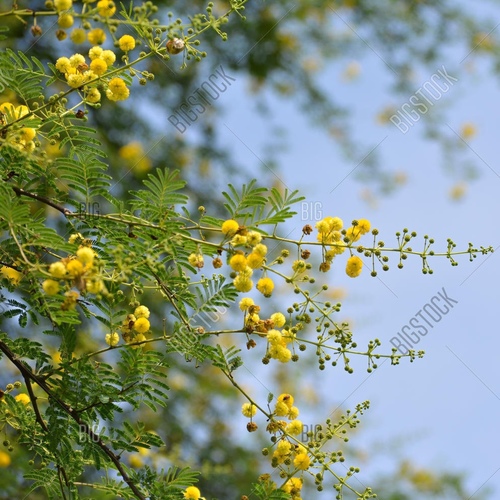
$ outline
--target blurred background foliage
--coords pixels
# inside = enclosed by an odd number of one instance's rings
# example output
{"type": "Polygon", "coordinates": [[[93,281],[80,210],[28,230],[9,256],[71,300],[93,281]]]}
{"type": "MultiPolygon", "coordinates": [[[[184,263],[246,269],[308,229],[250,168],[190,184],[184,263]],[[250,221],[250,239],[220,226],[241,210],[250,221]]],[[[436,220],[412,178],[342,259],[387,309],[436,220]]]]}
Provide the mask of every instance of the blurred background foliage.
{"type": "MultiPolygon", "coordinates": [[[[340,62],[346,65],[346,78],[355,78],[359,69],[351,60],[368,55],[383,60],[397,102],[402,101],[418,87],[413,77],[424,67],[433,73],[448,50],[458,47],[489,58],[493,72],[500,69],[498,43],[490,33],[495,19],[474,18],[461,2],[450,0],[303,0],[293,3],[285,0],[263,1],[248,1],[244,21],[234,14],[226,26],[228,42],[209,30],[202,35],[200,49],[208,52],[208,58],[181,71],[182,54],[167,62],[150,58],[144,68],[155,74],[155,83],[133,89],[131,98],[122,104],[106,102],[99,110],[88,109],[88,125],[96,127],[109,157],[109,172],[116,181],[112,194],[123,199],[155,168],[180,169],[182,177],[188,181],[188,192],[193,208],[202,204],[211,215],[224,216],[220,192],[230,181],[237,186],[257,176],[261,185],[275,185],[275,177],[251,154],[245,164],[238,163],[221,139],[223,133],[224,99],[216,100],[197,121],[196,126],[181,135],[167,119],[221,65],[228,74],[247,85],[248,97],[260,114],[270,113],[269,101],[293,101],[309,119],[312,126],[329,133],[345,156],[345,162],[354,162],[370,146],[357,140],[350,112],[334,88],[326,88],[320,77],[323,69],[340,62]]],[[[169,359],[168,383],[172,389],[167,409],[133,416],[160,434],[167,444],[164,449],[123,457],[132,465],[154,464],[160,467],[173,463],[202,470],[200,489],[207,498],[234,499],[250,492],[250,483],[269,467],[259,452],[266,443],[254,435],[249,437],[239,410],[242,401],[235,400],[231,386],[210,366],[195,367],[180,356],[169,359]]],[[[463,474],[421,469],[419,465],[402,461],[385,477],[371,485],[383,500],[469,498],[472,493],[465,490],[463,474]]],[[[30,32],[31,25],[12,17],[1,17],[1,22],[10,28],[8,39],[0,43],[0,49],[9,47],[37,57],[46,63],[73,52],[86,52],[91,44],[74,45],[69,34],[65,41],[56,41],[54,18],[40,20],[43,35],[35,39],[30,32]]],[[[30,458],[28,452],[17,445],[12,453],[0,450],[0,498],[45,498],[42,492],[29,492],[29,483],[22,479],[22,464],[30,458]]],[[[273,387],[302,394],[313,404],[319,397],[307,373],[317,374],[313,361],[302,359],[292,387],[283,368],[266,367],[266,376],[273,387]]],[[[427,136],[442,146],[446,165],[462,170],[464,181],[475,176],[474,167],[456,160],[456,141],[436,126],[435,112],[427,116],[427,136]]],[[[381,193],[388,193],[405,180],[385,172],[374,154],[360,166],[358,180],[381,193]]],[[[184,20],[207,7],[205,1],[156,1],[160,20],[167,23],[169,11],[184,20]]],[[[377,458],[378,450],[362,448],[355,440],[348,445],[353,462],[367,468],[377,458]]],[[[140,300],[152,309],[151,324],[160,326],[166,316],[165,306],[144,295],[140,300]]],[[[103,332],[86,331],[83,323],[79,349],[85,351],[101,343],[103,332]]],[[[269,155],[262,162],[277,172],[283,169],[275,148],[281,137],[269,137],[269,155]]],[[[14,379],[8,365],[2,358],[0,376],[2,386],[14,379]]],[[[44,1],[18,2],[18,8],[44,9],[44,1]]],[[[260,365],[259,353],[245,353],[250,367],[260,365]]],[[[227,10],[228,2],[216,0],[213,12],[220,14],[227,10]]],[[[238,320],[223,314],[205,320],[223,323],[238,320]]],[[[392,113],[390,104],[377,118],[386,124],[392,113]]],[[[53,218],[63,235],[69,228],[57,218],[53,218]]],[[[11,2],[1,0],[0,13],[12,8],[11,2]]],[[[87,232],[92,222],[81,220],[81,233],[87,232]]],[[[13,100],[7,89],[0,97],[0,102],[13,100]]],[[[105,202],[100,200],[95,209],[106,211],[105,202]]],[[[16,325],[9,322],[8,329],[16,336],[16,325]]],[[[310,491],[305,498],[321,496],[310,491]]],[[[89,491],[88,498],[102,498],[89,491]]],[[[49,154],[65,154],[54,148],[49,154]]],[[[283,307],[277,299],[276,311],[283,307]]]]}

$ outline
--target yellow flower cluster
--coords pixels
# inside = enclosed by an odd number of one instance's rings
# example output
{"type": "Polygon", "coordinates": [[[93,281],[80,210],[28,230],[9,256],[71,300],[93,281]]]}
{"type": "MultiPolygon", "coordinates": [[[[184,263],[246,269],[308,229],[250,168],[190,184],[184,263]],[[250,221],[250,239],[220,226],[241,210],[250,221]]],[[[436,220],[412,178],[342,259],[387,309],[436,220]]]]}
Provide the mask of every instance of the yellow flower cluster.
{"type": "MultiPolygon", "coordinates": [[[[20,124],[8,129],[6,140],[8,142],[17,148],[31,153],[35,148],[34,139],[36,135],[36,129],[29,127],[22,127],[22,123],[20,120],[20,124]]],[[[10,123],[16,122],[31,112],[28,107],[24,105],[16,105],[9,102],[0,103],[0,126],[6,125],[10,123]]]]}
{"type": "Polygon", "coordinates": [[[276,359],[283,363],[289,362],[292,358],[292,353],[287,346],[295,340],[295,335],[285,329],[281,331],[272,328],[267,334],[268,347],[267,356],[273,359],[276,359]]]}
{"type": "Polygon", "coordinates": [[[193,267],[197,267],[199,269],[203,268],[204,264],[204,260],[203,255],[202,255],[198,253],[193,253],[188,256],[188,261],[193,267]]]}
{"type": "MultiPolygon", "coordinates": [[[[301,421],[296,419],[299,413],[298,408],[294,406],[294,399],[292,395],[284,393],[280,395],[277,400],[274,411],[274,416],[281,417],[286,417],[292,422],[288,422],[281,420],[271,420],[267,427],[268,431],[273,434],[280,433],[281,437],[276,440],[275,449],[271,457],[273,467],[277,467],[283,464],[294,467],[292,468],[296,470],[288,471],[293,474],[299,471],[306,471],[310,466],[311,462],[307,448],[289,436],[299,436],[303,430],[303,425],[301,421]]],[[[282,489],[286,492],[292,495],[293,500],[301,500],[300,494],[303,483],[302,479],[292,477],[283,485],[282,489]]]]}
{"type": "MultiPolygon", "coordinates": [[[[259,232],[250,230],[240,225],[234,219],[229,219],[222,224],[221,231],[227,238],[232,238],[229,243],[233,247],[237,247],[242,246],[248,248],[247,252],[238,249],[229,260],[229,265],[237,274],[233,282],[234,285],[237,290],[244,293],[251,291],[254,285],[252,279],[253,271],[262,267],[265,262],[267,251],[266,245],[262,244],[262,236],[259,232]]],[[[274,288],[274,284],[270,278],[261,278],[257,285],[257,289],[267,297],[271,296],[272,292],[274,288]]]]}
{"type": "Polygon", "coordinates": [[[94,294],[98,294],[105,291],[105,285],[99,275],[99,270],[96,264],[96,253],[88,244],[88,240],[84,240],[81,234],[75,234],[70,236],[69,240],[70,244],[79,241],[83,242],[73,256],[69,256],[51,264],[48,269],[51,278],[45,280],[42,284],[42,288],[47,295],[55,295],[59,293],[61,289],[61,281],[63,281],[66,289],[65,296],[66,298],[61,307],[65,310],[74,309],[79,296],[79,292],[68,290],[72,285],[81,292],[94,294]]]}
{"type": "MultiPolygon", "coordinates": [[[[246,297],[241,300],[239,304],[240,309],[245,313],[244,320],[245,328],[248,333],[256,332],[260,334],[266,334],[275,327],[280,328],[284,326],[286,322],[285,316],[279,312],[272,314],[269,319],[261,319],[259,315],[260,311],[260,307],[254,303],[253,299],[246,297]]],[[[284,335],[288,335],[287,331],[283,330],[284,335]]]]}
{"type": "Polygon", "coordinates": [[[130,96],[130,91],[123,79],[116,77],[108,79],[103,77],[108,70],[116,62],[116,55],[110,50],[104,50],[97,45],[89,50],[88,54],[90,61],[89,65],[82,54],[74,54],[70,57],[60,57],[56,62],[55,66],[57,70],[63,73],[68,85],[73,88],[82,88],[85,96],[85,101],[92,104],[98,103],[101,99],[101,93],[99,89],[104,87],[108,99],[112,101],[118,101],[125,100],[130,96]]]}
{"type": "MultiPolygon", "coordinates": [[[[134,311],[134,313],[127,315],[121,326],[122,336],[125,342],[129,344],[132,343],[138,343],[143,342],[147,339],[145,335],[150,329],[150,323],[148,319],[150,315],[149,309],[143,305],[139,305],[134,311]]],[[[106,340],[109,345],[117,345],[115,344],[111,344],[106,340]]]]}
{"type": "MultiPolygon", "coordinates": [[[[325,245],[330,245],[330,249],[324,252],[324,261],[320,266],[321,271],[328,271],[332,262],[336,255],[342,254],[348,246],[357,241],[365,234],[369,232],[371,228],[370,222],[365,219],[360,219],[353,222],[352,226],[342,232],[343,222],[340,218],[328,216],[320,221],[316,225],[318,232],[317,241],[325,245]]],[[[346,266],[346,274],[350,277],[356,277],[361,274],[363,263],[359,257],[355,256],[351,256],[348,260],[346,266]]],[[[297,275],[300,269],[299,266],[300,261],[296,261],[293,268],[297,275]]]]}

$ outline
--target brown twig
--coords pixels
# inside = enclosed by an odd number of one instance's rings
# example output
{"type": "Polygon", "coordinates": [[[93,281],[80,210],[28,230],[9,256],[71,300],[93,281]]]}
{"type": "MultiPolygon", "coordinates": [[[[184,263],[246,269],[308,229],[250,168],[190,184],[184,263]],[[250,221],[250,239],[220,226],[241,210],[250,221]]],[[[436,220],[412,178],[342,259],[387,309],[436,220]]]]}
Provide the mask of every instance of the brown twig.
{"type": "Polygon", "coordinates": [[[45,197],[24,190],[24,189],[14,186],[11,187],[18,196],[26,196],[46,204],[54,208],[66,216],[72,213],[71,210],[67,209],[60,205],[45,197]]]}

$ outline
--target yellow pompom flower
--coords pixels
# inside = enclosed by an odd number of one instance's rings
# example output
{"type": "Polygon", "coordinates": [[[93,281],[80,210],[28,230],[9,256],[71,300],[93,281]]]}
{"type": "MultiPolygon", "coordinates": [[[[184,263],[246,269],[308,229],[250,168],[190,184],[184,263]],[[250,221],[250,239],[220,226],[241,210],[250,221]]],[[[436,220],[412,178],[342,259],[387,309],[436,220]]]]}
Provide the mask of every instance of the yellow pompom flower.
{"type": "Polygon", "coordinates": [[[85,82],[85,77],[81,74],[72,74],[68,76],[67,81],[68,85],[73,88],[77,88],[82,86],[85,82]]]}
{"type": "Polygon", "coordinates": [[[241,300],[239,304],[239,307],[241,311],[247,311],[249,308],[250,307],[254,305],[254,303],[253,299],[246,297],[241,300]]]}
{"type": "Polygon", "coordinates": [[[282,402],[286,405],[288,409],[292,409],[294,402],[294,398],[291,394],[287,393],[282,393],[277,399],[278,403],[282,402]]]}
{"type": "Polygon", "coordinates": [[[116,78],[111,79],[108,85],[108,89],[106,91],[106,95],[109,100],[114,101],[118,101],[125,100],[129,97],[130,93],[129,89],[126,86],[125,81],[118,77],[114,77],[116,78]]]}
{"type": "Polygon", "coordinates": [[[264,257],[259,254],[255,252],[253,252],[248,255],[247,260],[247,264],[250,268],[255,269],[257,269],[261,267],[264,261],[264,257]]]}
{"type": "Polygon", "coordinates": [[[101,76],[108,70],[106,62],[103,59],[99,58],[95,58],[90,64],[90,70],[94,72],[96,75],[101,76]]]}
{"type": "Polygon", "coordinates": [[[299,493],[303,486],[303,482],[301,478],[292,477],[283,485],[282,490],[295,496],[293,497],[295,498],[298,493],[299,493]]]}
{"type": "Polygon", "coordinates": [[[190,486],[183,492],[185,500],[200,500],[202,499],[200,490],[196,487],[194,486],[190,486]]]}
{"type": "Polygon", "coordinates": [[[343,225],[343,220],[338,217],[330,217],[330,216],[325,218],[325,221],[328,223],[330,232],[331,231],[339,231],[342,229],[343,225]]]}
{"type": "Polygon", "coordinates": [[[27,405],[31,402],[30,397],[25,393],[21,393],[15,396],[15,400],[22,403],[22,404],[27,405]]]}
{"type": "Polygon", "coordinates": [[[282,334],[278,330],[272,329],[270,330],[269,330],[266,336],[268,342],[272,345],[279,345],[282,343],[283,337],[282,339],[282,334]]]}
{"type": "Polygon", "coordinates": [[[25,142],[27,142],[31,141],[35,138],[36,134],[36,130],[33,128],[27,127],[25,127],[20,130],[19,135],[20,133],[20,139],[25,142]]]}
{"type": "Polygon", "coordinates": [[[135,40],[132,36],[128,35],[123,35],[118,41],[120,49],[125,52],[131,51],[135,48],[135,44],[136,44],[135,40]]]}
{"type": "Polygon", "coordinates": [[[242,414],[246,417],[250,418],[256,415],[257,409],[256,405],[249,403],[244,403],[241,410],[242,414]]]}
{"type": "Polygon", "coordinates": [[[112,51],[108,49],[107,50],[103,50],[100,56],[106,63],[108,67],[113,65],[116,60],[116,56],[113,51],[112,51]]]}
{"type": "Polygon", "coordinates": [[[346,234],[345,236],[350,242],[354,242],[359,240],[361,236],[361,233],[357,227],[351,227],[346,230],[346,234]]]}
{"type": "Polygon", "coordinates": [[[262,237],[262,235],[256,231],[249,231],[247,234],[247,243],[251,246],[253,247],[261,243],[262,237]]]}
{"type": "Polygon", "coordinates": [[[59,283],[56,281],[50,279],[46,279],[42,284],[42,287],[46,294],[49,295],[54,295],[58,293],[60,289],[59,283]]]}
{"type": "Polygon", "coordinates": [[[247,260],[245,256],[241,254],[236,254],[231,257],[231,258],[229,262],[230,267],[237,272],[242,271],[247,268],[247,260]]]}
{"type": "Polygon", "coordinates": [[[278,312],[271,315],[270,319],[271,319],[272,322],[273,320],[274,326],[279,328],[283,326],[286,322],[286,320],[285,316],[281,313],[278,312]]]}
{"type": "Polygon", "coordinates": [[[239,228],[239,224],[234,220],[230,219],[225,221],[222,225],[222,226],[221,230],[223,234],[229,237],[231,237],[235,235],[239,228]]]}
{"type": "Polygon", "coordinates": [[[362,270],[363,264],[362,260],[358,257],[357,256],[353,256],[348,259],[346,266],[346,273],[349,277],[353,278],[358,276],[360,275],[362,270]]]}
{"type": "Polygon", "coordinates": [[[296,456],[293,462],[294,466],[299,469],[302,470],[306,470],[309,468],[310,464],[310,459],[307,453],[301,453],[296,456]]]}
{"type": "Polygon", "coordinates": [[[104,17],[108,17],[113,16],[116,11],[116,7],[113,1],[105,0],[100,0],[97,4],[97,8],[99,15],[103,16],[104,17]]]}
{"type": "Polygon", "coordinates": [[[70,27],[74,24],[74,19],[72,15],[67,13],[64,13],[58,16],[58,24],[61,28],[66,29],[70,27]]]}
{"type": "Polygon", "coordinates": [[[110,333],[106,334],[105,339],[106,344],[107,344],[110,346],[116,346],[119,342],[119,337],[118,333],[114,332],[115,333],[110,333]]]}
{"type": "Polygon", "coordinates": [[[271,296],[274,289],[274,285],[273,281],[269,278],[262,278],[258,281],[257,286],[257,290],[259,290],[265,297],[269,297],[271,296]]]}
{"type": "Polygon", "coordinates": [[[291,451],[291,444],[288,440],[283,439],[278,442],[276,451],[278,455],[284,456],[289,455],[291,451]]]}
{"type": "Polygon", "coordinates": [[[12,268],[5,266],[0,267],[0,271],[3,277],[7,278],[14,284],[18,284],[21,279],[22,275],[22,273],[12,268]]]}
{"type": "Polygon", "coordinates": [[[3,451],[0,451],[0,468],[6,468],[10,466],[11,462],[11,458],[9,454],[3,451]]]}
{"type": "Polygon", "coordinates": [[[100,92],[97,88],[93,87],[95,88],[91,88],[86,91],[85,100],[86,102],[94,104],[94,103],[98,103],[101,99],[101,94],[100,92]]]}
{"type": "Polygon", "coordinates": [[[77,53],[72,55],[69,59],[70,65],[73,68],[77,68],[82,65],[86,64],[85,57],[81,54],[77,53]]]}
{"type": "Polygon", "coordinates": [[[371,226],[370,222],[366,219],[359,219],[358,222],[357,228],[360,232],[363,235],[369,232],[371,228],[371,226]]]}
{"type": "Polygon", "coordinates": [[[292,357],[292,352],[287,348],[280,345],[276,346],[276,350],[274,354],[274,358],[283,363],[286,363],[290,361],[292,357]]]}
{"type": "Polygon", "coordinates": [[[49,272],[54,278],[59,279],[63,278],[66,274],[66,268],[65,266],[61,261],[53,263],[49,266],[49,272]]]}
{"type": "Polygon", "coordinates": [[[234,279],[233,283],[236,289],[240,292],[241,292],[245,293],[250,291],[253,287],[253,281],[248,277],[240,274],[234,279]]]}
{"type": "Polygon", "coordinates": [[[299,414],[299,409],[295,406],[293,406],[289,411],[287,415],[290,420],[293,420],[297,418],[299,414]]]}
{"type": "Polygon", "coordinates": [[[70,35],[70,38],[73,43],[77,44],[81,44],[85,42],[86,38],[86,33],[84,29],[80,28],[77,28],[73,29],[70,35]]]}
{"type": "Polygon", "coordinates": [[[301,434],[303,429],[303,423],[299,420],[294,420],[286,425],[286,432],[287,432],[292,435],[296,436],[301,434]]]}
{"type": "Polygon", "coordinates": [[[55,65],[56,69],[62,73],[64,73],[68,72],[71,67],[71,63],[69,58],[65,57],[61,57],[59,58],[58,58],[55,65]]]}
{"type": "Polygon", "coordinates": [[[277,402],[275,406],[275,414],[278,416],[285,416],[288,414],[289,410],[288,406],[283,402],[277,402]]]}
{"type": "Polygon", "coordinates": [[[142,305],[140,305],[135,309],[134,314],[136,318],[140,318],[143,317],[147,319],[150,315],[150,311],[146,306],[142,305]]]}
{"type": "Polygon", "coordinates": [[[241,234],[236,234],[232,239],[230,243],[233,246],[242,246],[247,244],[247,240],[246,236],[240,235],[241,234]]]}
{"type": "Polygon", "coordinates": [[[150,323],[148,319],[144,317],[141,317],[136,320],[133,327],[136,332],[141,333],[146,333],[150,328],[150,323]]]}
{"type": "Polygon", "coordinates": [[[90,59],[93,60],[100,57],[103,52],[103,49],[99,46],[95,46],[91,48],[88,53],[90,59]]]}
{"type": "Polygon", "coordinates": [[[55,9],[59,12],[61,11],[68,10],[71,8],[73,3],[72,0],[54,0],[54,5],[55,9]]]}
{"type": "Polygon", "coordinates": [[[84,272],[83,263],[76,259],[72,259],[74,260],[71,260],[67,263],[66,268],[69,274],[72,278],[74,278],[83,274],[84,272]]]}
{"type": "Polygon", "coordinates": [[[93,263],[95,256],[95,251],[88,247],[82,247],[77,250],[76,255],[79,261],[84,265],[93,263]]]}
{"type": "Polygon", "coordinates": [[[253,252],[254,252],[262,257],[265,257],[268,251],[267,246],[261,243],[254,247],[253,252]]]}
{"type": "Polygon", "coordinates": [[[251,278],[253,274],[253,270],[250,267],[246,266],[245,268],[240,271],[239,275],[247,278],[251,278]]]}
{"type": "Polygon", "coordinates": [[[194,267],[196,267],[200,269],[204,266],[204,260],[203,255],[199,254],[191,253],[188,258],[188,262],[194,267]]]}
{"type": "Polygon", "coordinates": [[[87,38],[90,43],[94,45],[101,45],[105,42],[106,38],[106,35],[104,31],[100,28],[96,28],[91,30],[87,33],[87,38]]]}

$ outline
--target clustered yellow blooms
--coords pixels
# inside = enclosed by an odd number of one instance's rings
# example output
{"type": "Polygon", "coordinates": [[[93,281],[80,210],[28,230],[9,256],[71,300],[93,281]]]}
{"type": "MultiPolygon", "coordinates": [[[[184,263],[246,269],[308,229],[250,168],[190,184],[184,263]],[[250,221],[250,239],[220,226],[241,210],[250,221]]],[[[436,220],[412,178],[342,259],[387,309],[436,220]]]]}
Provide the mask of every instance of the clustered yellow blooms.
{"type": "MultiPolygon", "coordinates": [[[[36,129],[31,127],[23,127],[21,121],[18,127],[16,123],[16,125],[8,129],[7,135],[5,139],[7,142],[19,149],[28,152],[32,152],[35,148],[35,144],[34,140],[36,135],[36,129]]],[[[11,123],[16,122],[31,112],[28,107],[24,105],[16,105],[9,102],[0,103],[0,127],[11,123]]]]}
{"type": "MultiPolygon", "coordinates": [[[[315,224],[318,231],[317,241],[325,245],[330,245],[330,247],[324,254],[324,261],[320,266],[321,271],[328,271],[335,256],[342,254],[345,249],[361,238],[361,236],[369,232],[371,228],[370,222],[365,219],[361,219],[354,221],[352,226],[343,231],[343,222],[341,218],[328,216],[315,224]]],[[[363,263],[359,257],[355,256],[351,256],[348,260],[346,266],[346,274],[350,277],[356,277],[361,274],[363,263]]],[[[301,269],[299,266],[300,261],[294,263],[294,270],[297,275],[301,269]]]]}
{"type": "MultiPolygon", "coordinates": [[[[280,395],[277,400],[274,411],[274,415],[280,417],[287,417],[291,422],[279,420],[271,420],[267,427],[268,432],[275,434],[281,432],[281,436],[276,442],[276,446],[271,458],[273,467],[276,467],[283,464],[291,466],[296,470],[303,471],[307,470],[310,466],[311,462],[307,448],[294,440],[290,439],[290,436],[296,436],[301,434],[303,429],[303,425],[301,421],[297,419],[299,412],[298,408],[294,406],[294,399],[292,395],[286,393],[280,395]]],[[[300,493],[303,483],[302,478],[290,478],[282,488],[288,493],[291,493],[294,500],[301,500],[300,493]]]]}
{"type": "Polygon", "coordinates": [[[47,295],[57,295],[61,290],[61,281],[63,281],[66,290],[65,294],[65,299],[61,307],[64,310],[74,309],[80,292],[84,292],[94,294],[98,294],[106,291],[104,283],[99,274],[99,269],[96,262],[96,253],[90,246],[90,240],[84,240],[82,235],[78,233],[70,236],[69,241],[71,243],[82,242],[75,254],[62,259],[51,264],[48,269],[51,278],[45,280],[42,284],[42,288],[47,295]],[[79,292],[73,290],[68,289],[73,285],[79,292]]]}
{"type": "MultiPolygon", "coordinates": [[[[254,270],[261,268],[265,262],[265,258],[268,250],[266,245],[262,244],[262,236],[258,231],[249,230],[245,227],[239,225],[237,221],[229,219],[222,224],[221,231],[226,238],[231,238],[229,242],[231,247],[245,247],[246,251],[238,249],[234,251],[228,261],[229,265],[236,275],[234,276],[233,283],[236,289],[240,292],[245,293],[251,291],[254,285],[252,278],[254,270]]],[[[269,277],[262,277],[258,282],[256,287],[265,297],[270,297],[274,288],[274,283],[269,277]]],[[[191,265],[200,269],[204,266],[204,262],[203,255],[199,253],[193,253],[188,256],[188,261],[191,265]]],[[[220,268],[222,264],[221,258],[214,258],[213,262],[214,268],[220,268]]]]}
{"type": "MultiPolygon", "coordinates": [[[[134,344],[143,342],[147,340],[145,335],[150,329],[150,323],[148,319],[150,315],[149,308],[143,305],[139,305],[135,309],[133,314],[128,314],[120,328],[122,332],[122,338],[127,344],[134,343],[134,344]]],[[[115,334],[107,334],[106,341],[109,345],[115,345],[119,342],[112,344],[108,341],[108,335],[110,335],[109,340],[112,341],[116,340],[115,334]]],[[[141,344],[138,344],[133,347],[137,347],[141,344]]]]}
{"type": "MultiPolygon", "coordinates": [[[[88,54],[90,61],[88,65],[84,55],[76,53],[69,57],[60,57],[56,62],[55,66],[57,70],[63,73],[68,85],[73,88],[80,88],[83,90],[85,102],[93,104],[98,103],[101,99],[101,93],[100,89],[105,89],[106,97],[112,101],[118,101],[125,100],[130,96],[130,91],[123,79],[118,77],[106,78],[104,76],[116,60],[116,56],[112,50],[104,50],[96,45],[89,50],[88,54]]],[[[125,40],[124,45],[130,46],[128,39],[129,35],[124,35],[125,40]]]]}
{"type": "MultiPolygon", "coordinates": [[[[254,270],[261,268],[265,262],[265,258],[267,254],[267,247],[262,242],[262,235],[256,231],[249,230],[243,226],[240,226],[236,220],[228,219],[222,225],[221,230],[224,236],[231,239],[229,243],[233,247],[246,247],[249,251],[236,250],[229,260],[229,265],[237,274],[234,279],[233,284],[238,291],[245,293],[251,291],[254,285],[252,278],[254,270]]],[[[274,288],[274,284],[271,279],[266,277],[259,280],[256,288],[267,297],[271,296],[272,292],[274,288]]]]}
{"type": "MultiPolygon", "coordinates": [[[[73,0],[54,0],[54,6],[59,15],[58,20],[58,24],[62,29],[66,29],[70,27],[74,24],[74,18],[72,14],[73,0]]],[[[95,12],[101,16],[107,18],[113,16],[116,11],[116,6],[113,1],[105,0],[101,0],[97,3],[95,12]]],[[[96,0],[89,0],[85,3],[92,3],[96,0]]]]}

